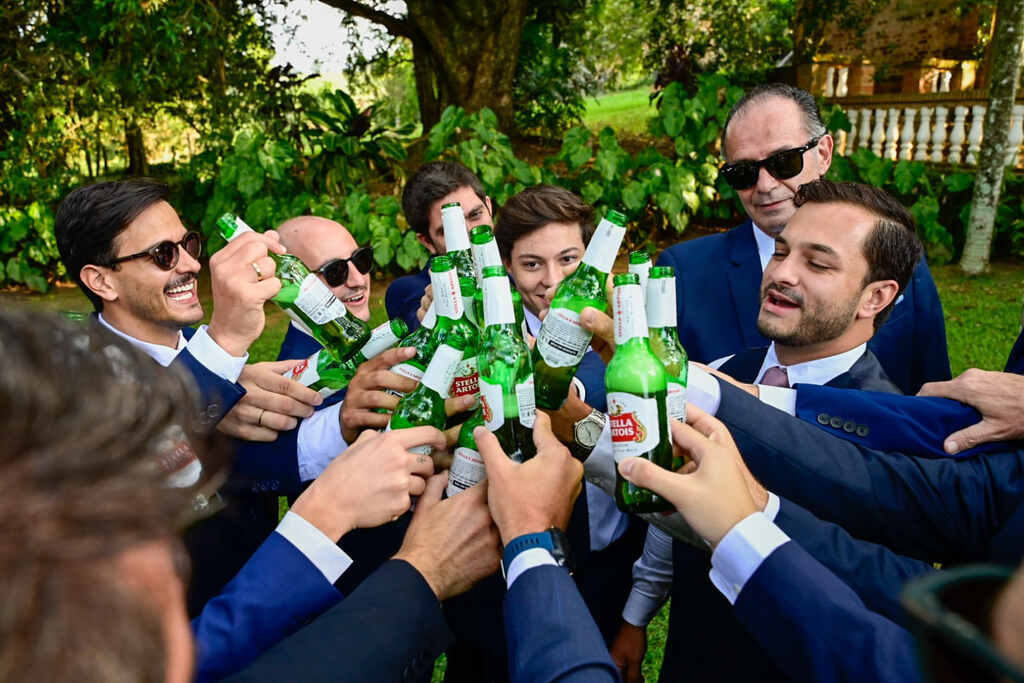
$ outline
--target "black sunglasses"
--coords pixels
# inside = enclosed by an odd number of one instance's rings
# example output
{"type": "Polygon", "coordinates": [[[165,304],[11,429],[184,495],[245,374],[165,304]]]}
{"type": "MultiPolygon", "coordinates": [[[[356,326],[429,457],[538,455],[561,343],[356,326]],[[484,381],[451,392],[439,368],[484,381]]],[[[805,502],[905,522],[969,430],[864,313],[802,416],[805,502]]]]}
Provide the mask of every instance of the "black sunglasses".
{"type": "Polygon", "coordinates": [[[760,168],[765,168],[775,179],[782,180],[791,178],[802,172],[804,163],[803,158],[804,152],[815,147],[821,136],[814,138],[804,146],[781,151],[759,161],[743,161],[721,167],[721,173],[727,182],[736,190],[746,190],[753,186],[757,183],[760,168]]]}
{"type": "Polygon", "coordinates": [[[179,246],[185,250],[193,259],[198,259],[201,253],[201,238],[198,232],[190,231],[178,242],[165,240],[144,251],[130,255],[116,258],[110,261],[110,265],[114,265],[131,260],[147,257],[151,258],[158,267],[164,270],[172,270],[177,264],[179,260],[179,246]]]}
{"type": "Polygon", "coordinates": [[[347,281],[349,272],[349,264],[353,265],[360,273],[365,274],[369,273],[373,266],[373,247],[362,247],[357,249],[347,258],[338,258],[329,260],[314,272],[323,275],[327,284],[332,287],[340,286],[347,281]]]}

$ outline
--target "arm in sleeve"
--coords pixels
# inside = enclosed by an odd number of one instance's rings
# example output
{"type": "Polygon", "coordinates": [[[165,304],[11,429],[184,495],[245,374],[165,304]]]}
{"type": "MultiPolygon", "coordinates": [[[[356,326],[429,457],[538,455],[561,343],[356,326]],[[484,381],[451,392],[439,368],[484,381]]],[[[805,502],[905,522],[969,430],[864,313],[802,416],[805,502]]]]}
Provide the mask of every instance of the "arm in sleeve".
{"type": "Polygon", "coordinates": [[[672,539],[670,535],[655,526],[648,526],[643,553],[633,566],[633,586],[623,609],[622,617],[626,622],[638,627],[646,627],[657,612],[665,603],[671,591],[673,576],[673,560],[672,539]]]}

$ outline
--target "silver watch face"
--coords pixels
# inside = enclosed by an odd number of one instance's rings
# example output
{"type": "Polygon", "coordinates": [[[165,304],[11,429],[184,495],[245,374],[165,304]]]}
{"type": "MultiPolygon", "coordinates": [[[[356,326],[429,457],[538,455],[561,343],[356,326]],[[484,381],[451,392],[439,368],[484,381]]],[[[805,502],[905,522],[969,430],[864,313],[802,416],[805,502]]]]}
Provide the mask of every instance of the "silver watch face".
{"type": "Polygon", "coordinates": [[[595,446],[603,430],[603,425],[599,418],[595,418],[591,416],[588,416],[575,425],[575,440],[579,445],[591,448],[595,446]]]}

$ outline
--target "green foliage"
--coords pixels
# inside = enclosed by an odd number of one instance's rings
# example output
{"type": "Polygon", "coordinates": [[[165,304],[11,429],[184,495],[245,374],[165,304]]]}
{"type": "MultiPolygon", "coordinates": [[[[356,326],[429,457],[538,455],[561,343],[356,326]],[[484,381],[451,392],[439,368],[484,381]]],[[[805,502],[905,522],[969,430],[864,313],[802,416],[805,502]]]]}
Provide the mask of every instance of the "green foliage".
{"type": "Polygon", "coordinates": [[[520,51],[512,97],[518,102],[515,111],[515,122],[518,129],[524,132],[539,132],[547,136],[556,136],[572,124],[580,121],[585,110],[584,96],[595,88],[592,81],[581,67],[579,50],[565,43],[556,43],[554,38],[555,28],[549,23],[530,21],[524,27],[520,43],[520,51]]]}
{"type": "Polygon", "coordinates": [[[53,229],[55,215],[46,204],[36,201],[23,208],[0,207],[0,283],[23,285],[37,292],[46,292],[49,288],[49,281],[66,275],[60,262],[53,229]]]}

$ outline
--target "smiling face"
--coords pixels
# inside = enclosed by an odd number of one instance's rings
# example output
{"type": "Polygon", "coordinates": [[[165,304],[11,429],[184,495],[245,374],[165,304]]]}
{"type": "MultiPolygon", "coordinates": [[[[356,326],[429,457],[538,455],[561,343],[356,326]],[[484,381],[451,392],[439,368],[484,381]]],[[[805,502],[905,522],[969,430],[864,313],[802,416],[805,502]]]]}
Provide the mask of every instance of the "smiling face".
{"type": "Polygon", "coordinates": [[[510,257],[505,264],[522,296],[524,306],[537,316],[548,309],[559,283],[577,268],[585,252],[581,228],[578,223],[550,223],[518,239],[512,247],[510,257]]]}
{"type": "MultiPolygon", "coordinates": [[[[771,97],[764,100],[752,102],[734,117],[727,130],[725,150],[729,164],[744,161],[760,161],[778,152],[804,146],[811,138],[805,127],[802,112],[796,103],[788,98],[771,97]]],[[[774,236],[786,225],[797,209],[792,199],[800,185],[822,177],[831,164],[832,137],[825,134],[819,141],[817,146],[803,153],[803,170],[792,178],[780,180],[775,178],[764,168],[759,169],[757,182],[750,188],[737,191],[744,208],[756,225],[768,234],[774,236]]]]}
{"type": "Polygon", "coordinates": [[[878,303],[878,283],[864,284],[869,268],[863,250],[864,242],[874,227],[878,217],[861,207],[836,203],[809,203],[799,208],[780,235],[776,237],[776,250],[765,269],[762,282],[758,330],[780,347],[780,359],[788,364],[825,357],[851,349],[870,338],[873,332],[873,319],[878,303]],[[784,346],[795,349],[788,362],[784,359],[784,346]],[[792,358],[793,354],[799,354],[799,360],[792,358]]]}
{"type": "Polygon", "coordinates": [[[448,203],[458,202],[463,210],[468,230],[479,225],[491,225],[493,220],[490,199],[481,200],[469,185],[460,187],[431,204],[429,212],[429,227],[427,236],[417,234],[418,238],[431,254],[442,254],[446,253],[443,225],[441,215],[441,207],[448,203]]]}

